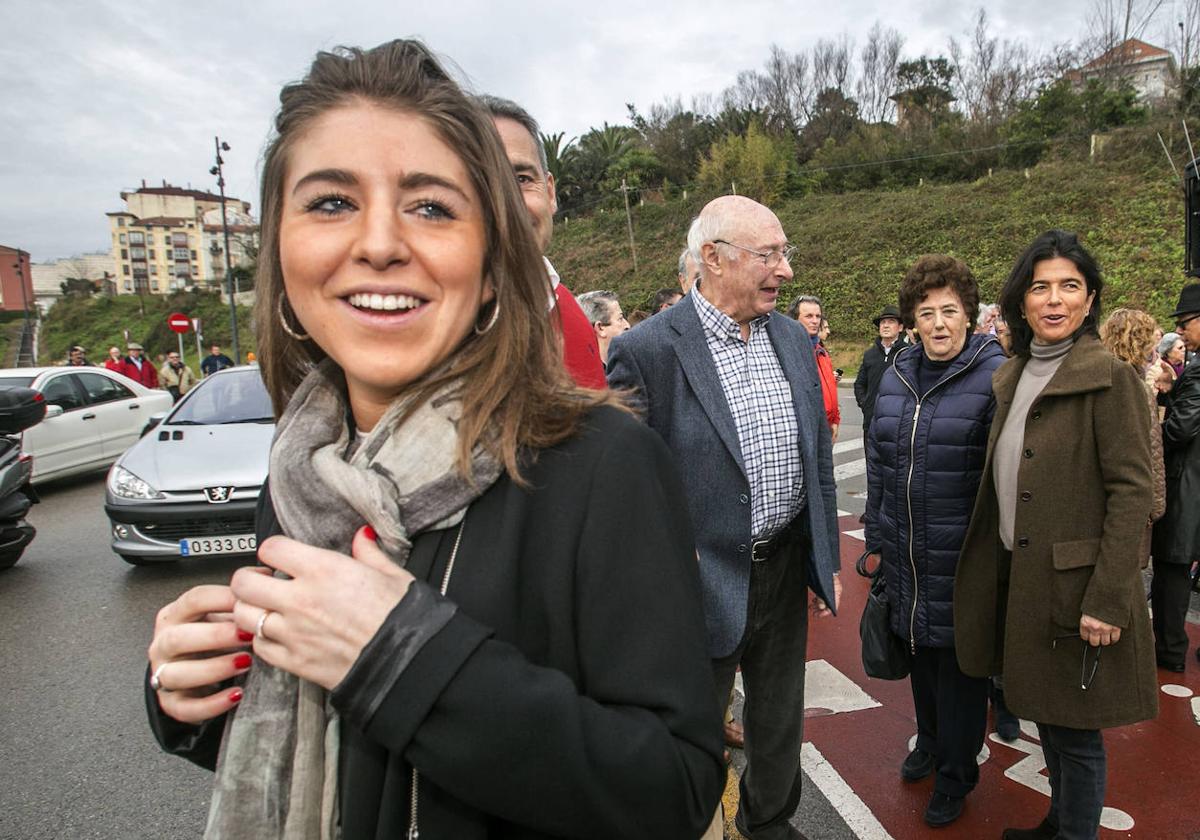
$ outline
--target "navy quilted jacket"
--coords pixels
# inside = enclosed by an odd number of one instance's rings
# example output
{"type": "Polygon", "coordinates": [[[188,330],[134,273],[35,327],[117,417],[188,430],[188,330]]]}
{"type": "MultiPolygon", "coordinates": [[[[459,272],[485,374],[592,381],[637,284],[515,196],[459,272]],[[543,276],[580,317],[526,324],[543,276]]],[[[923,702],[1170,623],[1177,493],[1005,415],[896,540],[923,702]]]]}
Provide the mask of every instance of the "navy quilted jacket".
{"type": "Polygon", "coordinates": [[[995,406],[990,377],[1006,358],[998,342],[990,335],[970,335],[963,350],[933,387],[920,394],[917,372],[925,350],[919,344],[901,351],[894,365],[883,374],[867,443],[868,501],[866,517],[867,550],[881,554],[892,611],[892,631],[914,645],[939,648],[953,647],[953,593],[955,572],[984,465],[988,437],[995,406]]]}

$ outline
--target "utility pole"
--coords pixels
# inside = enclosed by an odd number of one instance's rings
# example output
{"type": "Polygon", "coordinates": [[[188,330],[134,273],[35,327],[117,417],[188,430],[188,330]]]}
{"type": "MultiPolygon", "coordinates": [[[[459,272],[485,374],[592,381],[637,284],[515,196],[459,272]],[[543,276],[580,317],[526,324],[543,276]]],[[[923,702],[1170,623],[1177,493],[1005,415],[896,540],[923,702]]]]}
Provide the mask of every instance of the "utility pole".
{"type": "Polygon", "coordinates": [[[636,276],[638,270],[636,250],[632,225],[630,208],[628,196],[629,189],[624,178],[622,178],[621,190],[623,194],[625,210],[627,219],[627,226],[632,256],[634,272],[636,276]]]}
{"type": "Polygon", "coordinates": [[[226,210],[225,182],[223,176],[223,159],[220,152],[230,150],[230,146],[220,141],[219,137],[215,135],[214,140],[216,165],[210,169],[210,174],[216,175],[220,193],[222,222],[225,256],[225,268],[230,298],[231,328],[231,340],[235,363],[241,358],[238,333],[236,296],[238,291],[235,278],[232,271],[226,210]]]}

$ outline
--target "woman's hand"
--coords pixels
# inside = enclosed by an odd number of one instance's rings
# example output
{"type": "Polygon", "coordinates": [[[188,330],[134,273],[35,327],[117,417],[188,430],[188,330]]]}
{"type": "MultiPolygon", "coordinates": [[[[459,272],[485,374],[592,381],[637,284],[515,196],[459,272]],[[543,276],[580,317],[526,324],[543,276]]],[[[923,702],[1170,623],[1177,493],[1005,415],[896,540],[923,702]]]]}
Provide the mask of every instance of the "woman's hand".
{"type": "Polygon", "coordinates": [[[1086,614],[1081,616],[1080,625],[1080,637],[1086,642],[1093,646],[1105,646],[1114,644],[1120,639],[1121,629],[1086,614]]]}
{"type": "Polygon", "coordinates": [[[254,651],[266,662],[330,690],[339,684],[392,610],[405,595],[414,578],[409,572],[392,562],[376,544],[373,530],[368,525],[355,534],[351,556],[312,547],[283,536],[274,536],[259,545],[259,558],[265,565],[288,574],[291,580],[257,573],[254,568],[238,569],[230,585],[237,602],[233,609],[235,623],[243,631],[254,634],[254,651]]]}
{"type": "Polygon", "coordinates": [[[228,586],[205,585],[192,588],[159,611],[156,618],[154,635],[148,651],[151,671],[160,686],[156,691],[160,707],[167,716],[184,723],[199,723],[225,713],[243,698],[241,689],[234,687],[220,689],[220,683],[246,671],[251,665],[251,655],[244,650],[254,636],[237,628],[233,621],[234,596],[228,586]]]}

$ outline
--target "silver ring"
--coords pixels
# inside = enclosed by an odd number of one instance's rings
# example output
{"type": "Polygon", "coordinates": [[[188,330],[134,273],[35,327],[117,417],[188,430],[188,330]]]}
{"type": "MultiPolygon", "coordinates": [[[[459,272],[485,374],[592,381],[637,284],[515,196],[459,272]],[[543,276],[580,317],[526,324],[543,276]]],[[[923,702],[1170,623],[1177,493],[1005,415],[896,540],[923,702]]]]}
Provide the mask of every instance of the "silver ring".
{"type": "Polygon", "coordinates": [[[270,640],[264,633],[264,625],[267,618],[271,614],[269,610],[264,609],[264,610],[257,622],[255,633],[255,637],[265,640],[270,640]]]}
{"type": "Polygon", "coordinates": [[[163,671],[168,663],[164,662],[157,667],[150,678],[150,687],[157,692],[169,692],[173,690],[163,686],[161,680],[161,675],[163,671]]]}

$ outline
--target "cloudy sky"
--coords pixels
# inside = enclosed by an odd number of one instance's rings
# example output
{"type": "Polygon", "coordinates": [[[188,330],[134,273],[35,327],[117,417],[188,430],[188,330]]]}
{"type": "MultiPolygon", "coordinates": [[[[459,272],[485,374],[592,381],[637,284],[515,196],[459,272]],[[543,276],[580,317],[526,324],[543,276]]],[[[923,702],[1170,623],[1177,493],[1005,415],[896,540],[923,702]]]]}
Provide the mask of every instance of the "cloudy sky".
{"type": "MultiPolygon", "coordinates": [[[[547,130],[576,136],[595,124],[625,122],[627,101],[645,108],[668,97],[720,92],[741,70],[760,67],[772,42],[792,52],[809,48],[819,38],[848,33],[860,47],[875,20],[904,34],[906,57],[944,52],[947,38],[966,34],[978,6],[947,0],[820,0],[630,1],[522,3],[499,0],[276,2],[269,0],[128,3],[111,0],[0,0],[0,244],[24,248],[38,261],[109,248],[107,211],[121,209],[120,190],[163,181],[212,190],[213,137],[218,134],[233,147],[226,155],[228,192],[257,204],[258,163],[282,83],[299,78],[316,51],[341,44],[369,46],[394,37],[418,36],[458,66],[472,89],[508,96],[524,104],[547,130]]],[[[989,8],[994,34],[1039,48],[1073,38],[1084,25],[1089,0],[998,0],[989,8]]]]}

